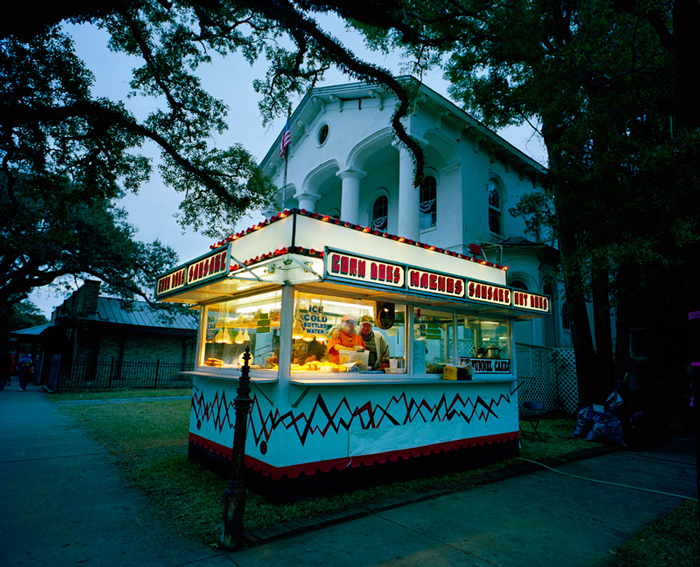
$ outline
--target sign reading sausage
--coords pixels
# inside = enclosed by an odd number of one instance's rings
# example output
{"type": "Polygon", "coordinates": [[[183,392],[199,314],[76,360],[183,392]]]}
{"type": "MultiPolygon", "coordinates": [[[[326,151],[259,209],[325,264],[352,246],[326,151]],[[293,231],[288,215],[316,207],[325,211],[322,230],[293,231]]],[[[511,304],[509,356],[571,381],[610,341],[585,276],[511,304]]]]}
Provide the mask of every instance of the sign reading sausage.
{"type": "Polygon", "coordinates": [[[188,265],[187,272],[187,284],[190,285],[215,276],[223,275],[228,273],[228,268],[227,257],[228,249],[224,247],[224,250],[204,258],[192,264],[188,265]]]}
{"type": "Polygon", "coordinates": [[[468,284],[468,299],[481,302],[491,303],[508,306],[511,306],[511,290],[503,287],[471,281],[468,284]]]}

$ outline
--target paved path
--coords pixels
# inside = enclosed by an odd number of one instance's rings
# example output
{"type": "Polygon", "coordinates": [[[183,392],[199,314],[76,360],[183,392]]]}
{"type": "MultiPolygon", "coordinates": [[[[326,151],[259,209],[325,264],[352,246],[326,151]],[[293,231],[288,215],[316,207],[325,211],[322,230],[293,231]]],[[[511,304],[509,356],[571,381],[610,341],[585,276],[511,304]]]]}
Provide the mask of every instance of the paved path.
{"type": "Polygon", "coordinates": [[[12,567],[124,566],[231,565],[225,555],[202,544],[189,542],[180,536],[176,525],[152,510],[143,493],[124,482],[114,457],[104,448],[88,437],[73,420],[60,412],[42,389],[30,385],[25,392],[20,391],[17,380],[0,393],[0,565],[12,567]]]}
{"type": "MultiPolygon", "coordinates": [[[[22,393],[15,383],[0,393],[0,566],[175,566],[214,567],[235,565],[240,567],[275,566],[463,566],[474,567],[591,566],[648,524],[683,502],[675,496],[598,483],[545,470],[404,506],[369,514],[364,517],[235,553],[224,553],[182,538],[175,524],[152,510],[142,493],[123,482],[113,456],[90,439],[35,386],[22,393]]],[[[689,497],[697,492],[693,438],[676,438],[643,450],[618,452],[558,467],[559,472],[689,497]]]]}

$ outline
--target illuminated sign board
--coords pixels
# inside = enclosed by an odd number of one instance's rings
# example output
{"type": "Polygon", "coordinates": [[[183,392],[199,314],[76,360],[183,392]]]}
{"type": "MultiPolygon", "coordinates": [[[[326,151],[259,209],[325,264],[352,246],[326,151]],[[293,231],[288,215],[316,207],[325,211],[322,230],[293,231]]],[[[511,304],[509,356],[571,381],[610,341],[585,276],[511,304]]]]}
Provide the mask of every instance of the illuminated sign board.
{"type": "Polygon", "coordinates": [[[518,290],[513,290],[513,306],[521,308],[548,313],[550,308],[549,303],[549,298],[547,297],[527,292],[523,292],[518,290]]]}
{"type": "Polygon", "coordinates": [[[495,304],[507,306],[511,306],[511,299],[512,291],[508,288],[473,281],[469,281],[468,286],[468,299],[475,301],[495,304]]]}
{"type": "Polygon", "coordinates": [[[224,247],[199,259],[178,268],[176,270],[158,278],[156,282],[156,298],[171,294],[176,291],[206,282],[210,280],[227,276],[229,272],[228,247],[224,247]]]}
{"type": "MultiPolygon", "coordinates": [[[[325,247],[323,254],[324,268],[323,280],[356,285],[363,285],[426,297],[432,296],[450,299],[457,302],[485,304],[526,311],[547,314],[552,310],[549,297],[499,285],[469,279],[456,274],[429,270],[407,264],[388,261],[325,247]]],[[[229,276],[230,257],[229,246],[221,247],[158,278],[156,284],[156,298],[160,299],[220,280],[229,276]]],[[[316,317],[320,320],[324,315],[317,312],[316,317]]],[[[299,254],[305,249],[299,247],[299,254]]]]}
{"type": "Polygon", "coordinates": [[[464,365],[468,363],[474,368],[474,373],[478,374],[501,373],[511,373],[511,363],[510,359],[486,359],[482,358],[460,357],[460,364],[464,365]]]}
{"type": "Polygon", "coordinates": [[[187,284],[191,285],[213,277],[228,274],[229,268],[227,260],[228,248],[224,248],[223,251],[219,251],[212,255],[206,257],[187,266],[187,284]]]}
{"type": "Polygon", "coordinates": [[[408,288],[415,291],[461,298],[465,296],[465,280],[457,277],[449,276],[427,271],[412,268],[408,270],[408,288]]]}
{"type": "Polygon", "coordinates": [[[342,279],[347,279],[386,286],[403,288],[405,284],[405,267],[395,264],[332,251],[328,251],[325,255],[325,267],[327,275],[342,279]]]}
{"type": "Polygon", "coordinates": [[[479,303],[486,303],[506,307],[512,307],[549,314],[550,306],[548,297],[506,287],[464,278],[451,274],[446,274],[347,253],[327,248],[324,256],[326,275],[330,280],[366,283],[382,287],[401,288],[408,293],[439,296],[479,303]]]}
{"type": "Polygon", "coordinates": [[[174,291],[175,291],[185,286],[186,282],[186,268],[182,267],[176,271],[159,278],[156,283],[156,295],[160,295],[174,291]]]}

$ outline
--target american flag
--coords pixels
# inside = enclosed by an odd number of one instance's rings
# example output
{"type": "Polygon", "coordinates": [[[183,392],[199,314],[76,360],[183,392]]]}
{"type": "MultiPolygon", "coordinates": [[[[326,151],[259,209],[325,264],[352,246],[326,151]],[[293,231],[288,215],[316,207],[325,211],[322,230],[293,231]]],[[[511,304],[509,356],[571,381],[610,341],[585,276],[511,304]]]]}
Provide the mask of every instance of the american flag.
{"type": "Polygon", "coordinates": [[[289,118],[287,118],[286,125],[283,132],[282,137],[280,148],[279,152],[280,156],[286,159],[286,148],[290,145],[291,141],[291,130],[290,125],[289,118]]]}

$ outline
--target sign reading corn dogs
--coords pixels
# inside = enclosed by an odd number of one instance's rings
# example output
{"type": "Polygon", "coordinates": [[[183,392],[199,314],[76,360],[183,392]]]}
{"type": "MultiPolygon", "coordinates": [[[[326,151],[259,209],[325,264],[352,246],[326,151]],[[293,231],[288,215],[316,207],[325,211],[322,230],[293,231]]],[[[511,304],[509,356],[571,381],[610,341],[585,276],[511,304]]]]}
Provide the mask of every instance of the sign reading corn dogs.
{"type": "Polygon", "coordinates": [[[326,256],[326,273],[330,276],[341,279],[347,279],[386,286],[395,287],[404,287],[405,281],[405,267],[395,264],[329,250],[326,256]]]}

